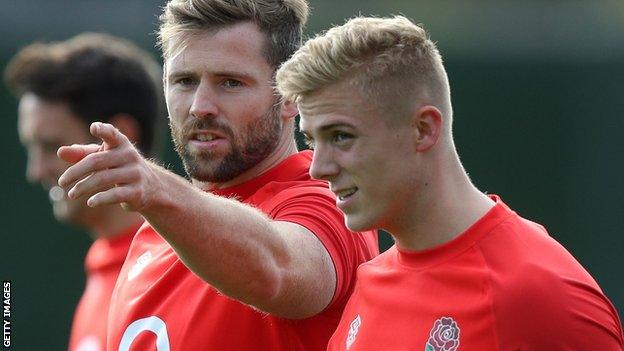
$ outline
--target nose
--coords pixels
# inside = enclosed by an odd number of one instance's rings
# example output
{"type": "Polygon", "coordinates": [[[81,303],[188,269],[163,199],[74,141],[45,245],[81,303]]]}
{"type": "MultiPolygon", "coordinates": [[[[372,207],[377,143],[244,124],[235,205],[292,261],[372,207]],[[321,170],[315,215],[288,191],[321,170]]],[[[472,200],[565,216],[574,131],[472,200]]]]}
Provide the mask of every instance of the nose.
{"type": "Polygon", "coordinates": [[[200,83],[195,92],[193,97],[193,101],[189,112],[193,116],[198,119],[209,118],[217,116],[219,112],[217,104],[217,98],[214,89],[204,82],[200,83]]]}
{"type": "Polygon", "coordinates": [[[310,176],[316,179],[325,180],[331,182],[339,174],[340,170],[339,166],[334,159],[333,151],[329,148],[326,148],[318,144],[314,150],[312,163],[309,172],[310,176]]]}

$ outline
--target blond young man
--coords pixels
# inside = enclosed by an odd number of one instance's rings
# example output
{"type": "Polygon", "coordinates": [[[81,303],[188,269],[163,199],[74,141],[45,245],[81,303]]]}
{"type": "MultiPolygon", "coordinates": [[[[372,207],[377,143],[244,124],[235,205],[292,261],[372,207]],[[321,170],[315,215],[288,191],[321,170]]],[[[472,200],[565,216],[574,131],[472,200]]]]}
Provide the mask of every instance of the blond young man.
{"type": "Polygon", "coordinates": [[[549,236],[543,227],[518,216],[495,195],[485,195],[474,186],[460,163],[452,135],[452,111],[448,79],[439,52],[424,30],[402,16],[391,18],[355,18],[307,42],[277,73],[278,89],[286,99],[298,102],[301,115],[301,128],[315,149],[311,172],[314,178],[327,180],[338,199],[336,204],[345,214],[347,226],[352,230],[387,229],[396,240],[395,246],[358,269],[358,283],[327,349],[334,350],[622,350],[622,331],[617,313],[594,280],[568,252],[549,236]]]}
{"type": "Polygon", "coordinates": [[[94,142],[95,138],[86,129],[95,120],[102,120],[117,126],[147,156],[154,150],[155,128],[162,112],[161,68],[153,57],[126,40],[108,35],[95,33],[85,33],[61,42],[31,44],[18,52],[8,65],[5,74],[7,84],[19,99],[18,120],[19,137],[28,154],[27,177],[29,181],[40,184],[49,193],[54,215],[59,221],[87,229],[94,241],[85,258],[86,287],[74,314],[69,345],[69,351],[105,351],[108,306],[115,283],[133,237],[143,220],[139,213],[124,212],[120,207],[111,205],[92,208],[86,206],[85,199],[69,199],[57,184],[58,179],[69,165],[57,157],[56,152],[61,145],[94,142]]]}
{"type": "Polygon", "coordinates": [[[282,103],[272,87],[274,72],[298,47],[308,12],[306,1],[250,0],[242,1],[210,0],[175,0],[168,3],[161,19],[160,37],[165,61],[165,94],[170,117],[172,137],[193,184],[142,158],[124,135],[108,124],[91,124],[91,133],[103,141],[102,145],[79,145],[61,148],[58,155],[74,164],[58,180],[72,198],[87,196],[90,207],[121,203],[127,210],[140,212],[148,220],[135,237],[117,283],[110,309],[108,350],[323,350],[336,326],[354,283],[356,267],[378,253],[375,232],[351,233],[345,228],[342,214],[334,207],[335,198],[325,182],[313,180],[308,175],[312,152],[298,152],[295,145],[293,119],[297,112],[292,104],[282,103]]]}

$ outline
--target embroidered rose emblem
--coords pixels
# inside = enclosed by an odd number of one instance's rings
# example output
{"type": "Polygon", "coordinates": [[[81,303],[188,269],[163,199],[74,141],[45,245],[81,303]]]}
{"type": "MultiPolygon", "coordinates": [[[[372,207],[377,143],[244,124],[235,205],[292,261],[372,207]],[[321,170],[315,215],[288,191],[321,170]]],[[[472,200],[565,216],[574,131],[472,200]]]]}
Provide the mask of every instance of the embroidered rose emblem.
{"type": "Polygon", "coordinates": [[[443,317],[435,321],[430,333],[430,337],[426,345],[425,351],[456,351],[459,345],[460,330],[456,322],[451,317],[443,317]]]}

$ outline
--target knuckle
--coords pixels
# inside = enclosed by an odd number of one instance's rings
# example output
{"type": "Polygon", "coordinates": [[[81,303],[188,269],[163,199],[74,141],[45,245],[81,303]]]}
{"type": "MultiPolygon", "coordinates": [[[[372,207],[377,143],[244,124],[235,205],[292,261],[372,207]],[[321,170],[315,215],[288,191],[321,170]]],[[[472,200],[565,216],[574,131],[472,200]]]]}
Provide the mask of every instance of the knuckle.
{"type": "Polygon", "coordinates": [[[130,189],[130,193],[132,198],[137,199],[141,197],[142,193],[141,189],[138,187],[134,187],[130,189]]]}
{"type": "Polygon", "coordinates": [[[75,188],[74,188],[76,193],[78,194],[82,194],[86,192],[86,189],[88,189],[88,184],[89,180],[88,179],[84,179],[82,180],[76,184],[75,188]]]}
{"type": "Polygon", "coordinates": [[[142,173],[140,169],[135,167],[130,170],[130,174],[131,178],[139,182],[142,182],[144,177],[143,178],[142,173]]]}
{"type": "Polygon", "coordinates": [[[90,177],[87,177],[77,182],[74,186],[74,191],[78,193],[82,193],[83,192],[86,187],[87,189],[88,182],[90,177]]]}
{"type": "Polygon", "coordinates": [[[116,175],[114,170],[108,170],[97,173],[97,179],[93,180],[97,182],[97,184],[103,185],[108,184],[112,184],[114,183],[116,179],[116,175]]]}
{"type": "Polygon", "coordinates": [[[118,187],[120,188],[115,188],[115,202],[124,202],[128,201],[128,193],[125,188],[126,187],[118,187]]]}
{"type": "Polygon", "coordinates": [[[121,202],[128,202],[132,203],[134,198],[134,192],[133,188],[128,185],[116,188],[117,195],[117,199],[121,202]]]}
{"type": "Polygon", "coordinates": [[[139,161],[140,157],[140,156],[136,151],[131,145],[127,145],[129,146],[123,148],[122,151],[122,156],[124,160],[128,163],[135,163],[139,161]]]}
{"type": "Polygon", "coordinates": [[[142,157],[138,152],[132,145],[130,149],[131,150],[131,154],[130,155],[131,159],[135,162],[139,162],[142,158],[142,157]]]}
{"type": "Polygon", "coordinates": [[[102,167],[104,163],[105,159],[103,157],[101,153],[97,152],[87,156],[88,162],[92,167],[97,169],[102,167]]]}

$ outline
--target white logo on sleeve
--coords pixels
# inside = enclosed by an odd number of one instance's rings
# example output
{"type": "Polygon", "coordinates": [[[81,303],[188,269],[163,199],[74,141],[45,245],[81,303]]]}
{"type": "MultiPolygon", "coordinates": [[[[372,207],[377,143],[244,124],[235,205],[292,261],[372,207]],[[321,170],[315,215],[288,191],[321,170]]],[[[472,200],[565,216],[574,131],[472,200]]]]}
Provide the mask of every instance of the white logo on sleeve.
{"type": "Polygon", "coordinates": [[[361,325],[361,319],[359,315],[357,315],[353,321],[351,323],[349,328],[349,332],[346,341],[346,349],[349,350],[353,343],[354,343],[360,327],[361,325]]]}
{"type": "Polygon", "coordinates": [[[130,270],[128,273],[128,280],[132,280],[133,279],[140,274],[145,267],[149,264],[152,259],[152,254],[148,251],[143,254],[139,256],[135,264],[130,270]]]}

